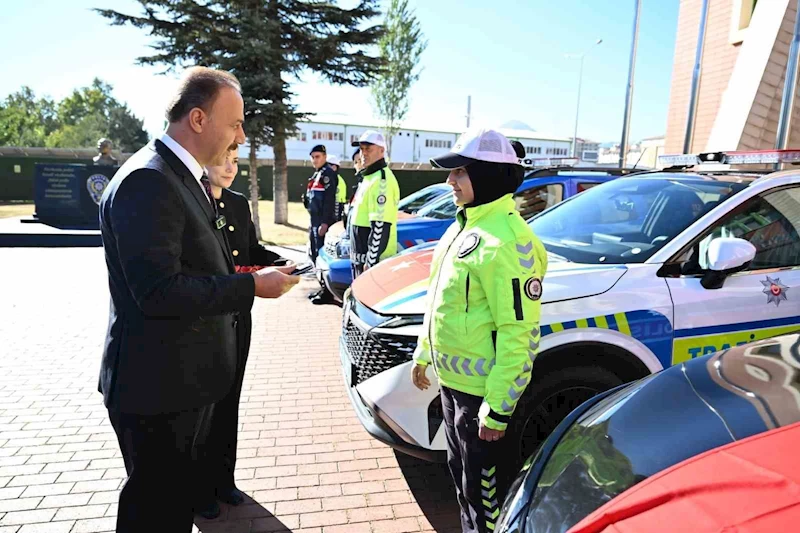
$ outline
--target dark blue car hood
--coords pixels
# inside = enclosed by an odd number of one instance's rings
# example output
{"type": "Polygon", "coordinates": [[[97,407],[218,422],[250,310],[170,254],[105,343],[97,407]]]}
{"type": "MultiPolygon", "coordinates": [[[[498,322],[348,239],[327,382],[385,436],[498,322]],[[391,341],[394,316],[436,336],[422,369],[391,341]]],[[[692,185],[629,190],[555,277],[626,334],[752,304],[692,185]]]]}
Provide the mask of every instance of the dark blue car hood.
{"type": "Polygon", "coordinates": [[[679,462],[708,450],[777,427],[800,421],[800,335],[786,335],[698,358],[670,368],[627,386],[588,408],[567,428],[561,427],[549,438],[559,440],[550,454],[538,454],[522,483],[523,500],[527,500],[527,533],[564,531],[609,500],[639,482],[679,462]]]}

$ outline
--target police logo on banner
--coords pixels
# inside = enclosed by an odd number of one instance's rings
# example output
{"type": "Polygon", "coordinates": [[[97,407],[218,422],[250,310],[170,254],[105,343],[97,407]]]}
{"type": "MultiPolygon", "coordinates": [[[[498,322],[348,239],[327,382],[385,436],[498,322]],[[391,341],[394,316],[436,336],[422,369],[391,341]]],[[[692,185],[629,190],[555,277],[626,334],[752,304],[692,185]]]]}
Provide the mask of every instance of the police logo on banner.
{"type": "Polygon", "coordinates": [[[383,205],[386,203],[386,199],[385,195],[379,195],[377,198],[377,202],[379,205],[383,205]]]}
{"type": "Polygon", "coordinates": [[[89,195],[95,203],[99,205],[103,193],[109,182],[109,178],[103,174],[93,174],[87,178],[86,185],[89,195]]]}
{"type": "Polygon", "coordinates": [[[457,254],[459,258],[465,257],[471,253],[479,246],[480,242],[480,236],[476,233],[470,233],[464,238],[457,254]]]}
{"type": "Polygon", "coordinates": [[[542,293],[542,286],[541,281],[537,278],[531,278],[526,281],[524,288],[525,293],[528,298],[534,301],[540,300],[542,293]]]}

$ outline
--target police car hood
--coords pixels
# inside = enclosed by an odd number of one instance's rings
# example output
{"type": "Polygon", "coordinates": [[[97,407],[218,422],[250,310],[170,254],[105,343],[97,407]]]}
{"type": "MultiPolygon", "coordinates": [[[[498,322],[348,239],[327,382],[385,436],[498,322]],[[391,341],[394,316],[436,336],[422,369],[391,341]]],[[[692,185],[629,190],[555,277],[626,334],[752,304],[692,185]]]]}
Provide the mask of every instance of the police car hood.
{"type": "MultiPolygon", "coordinates": [[[[427,292],[433,248],[402,254],[380,263],[357,278],[351,287],[353,297],[371,309],[381,314],[398,315],[424,314],[425,298],[427,292]]],[[[549,255],[548,270],[544,279],[542,303],[549,303],[588,297],[606,292],[618,281],[627,270],[626,265],[589,265],[569,262],[555,256],[549,255]]]]}

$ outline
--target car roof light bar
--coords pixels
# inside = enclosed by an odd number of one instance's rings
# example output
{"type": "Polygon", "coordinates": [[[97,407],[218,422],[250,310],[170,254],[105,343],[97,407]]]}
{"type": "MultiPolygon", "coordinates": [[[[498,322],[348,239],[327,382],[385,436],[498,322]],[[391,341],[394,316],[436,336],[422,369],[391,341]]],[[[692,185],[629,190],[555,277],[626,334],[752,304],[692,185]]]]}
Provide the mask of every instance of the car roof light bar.
{"type": "Polygon", "coordinates": [[[739,164],[765,164],[788,163],[800,163],[800,150],[761,150],[755,151],[709,152],[710,153],[665,155],[659,156],[659,162],[666,167],[695,166],[707,163],[732,165],[739,164]]]}

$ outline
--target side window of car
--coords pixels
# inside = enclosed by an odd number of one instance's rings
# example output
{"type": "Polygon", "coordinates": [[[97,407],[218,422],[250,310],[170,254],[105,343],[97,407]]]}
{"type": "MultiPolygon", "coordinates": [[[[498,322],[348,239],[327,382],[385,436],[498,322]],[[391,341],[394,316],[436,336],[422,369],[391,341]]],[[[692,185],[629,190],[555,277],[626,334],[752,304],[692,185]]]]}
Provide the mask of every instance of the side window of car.
{"type": "Polygon", "coordinates": [[[577,183],[577,192],[579,193],[589,189],[597,185],[599,185],[599,183],[595,182],[585,182],[581,183],[577,183]]]}
{"type": "Polygon", "coordinates": [[[518,210],[523,218],[527,219],[536,214],[550,207],[559,203],[563,200],[563,185],[559,184],[552,184],[529,188],[514,196],[518,210]]]}
{"type": "Polygon", "coordinates": [[[697,250],[699,266],[705,269],[708,265],[707,253],[709,244],[714,238],[731,237],[745,239],[754,245],[757,251],[755,257],[748,270],[754,270],[791,267],[800,265],[800,187],[782,189],[752,198],[722,220],[699,242],[697,250]]]}

